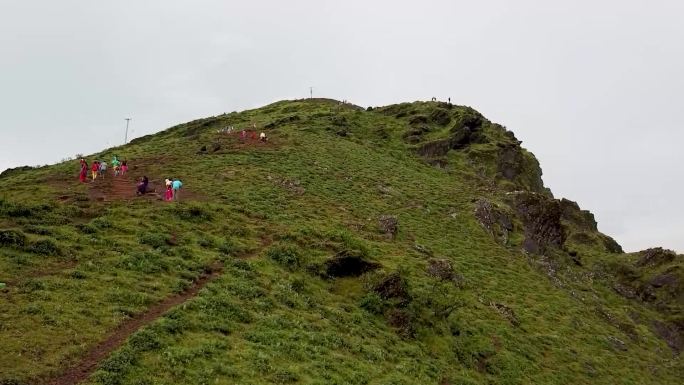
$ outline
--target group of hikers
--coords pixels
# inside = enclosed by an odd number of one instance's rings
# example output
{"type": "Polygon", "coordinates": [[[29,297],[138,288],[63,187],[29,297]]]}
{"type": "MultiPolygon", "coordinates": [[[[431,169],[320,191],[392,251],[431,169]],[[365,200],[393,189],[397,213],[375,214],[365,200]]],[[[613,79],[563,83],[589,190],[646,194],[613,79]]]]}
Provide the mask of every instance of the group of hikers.
{"type": "MultiPolygon", "coordinates": [[[[265,132],[262,131],[257,138],[256,126],[256,122],[252,126],[252,130],[242,129],[240,132],[240,138],[242,142],[246,141],[247,139],[256,140],[258,139],[259,141],[264,142],[268,141],[268,138],[265,132]]],[[[237,131],[233,125],[223,128],[217,130],[217,133],[222,134],[229,135],[237,131]]]]}
{"type": "MultiPolygon", "coordinates": [[[[89,166],[86,160],[81,157],[79,178],[81,182],[85,183],[88,179],[88,174],[90,171],[91,183],[95,182],[98,177],[104,179],[107,173],[109,166],[105,160],[94,160],[92,166],[89,166]]],[[[177,201],[179,192],[183,184],[178,178],[166,178],[165,181],[166,190],[162,198],[167,201],[177,201]]],[[[239,136],[242,142],[244,142],[249,139],[264,142],[269,141],[266,133],[262,131],[257,138],[257,127],[256,123],[252,123],[252,129],[241,129],[239,136]]],[[[125,175],[128,171],[128,165],[126,160],[120,161],[117,155],[113,155],[111,162],[111,166],[115,177],[125,175]]],[[[143,176],[138,181],[136,185],[136,195],[141,196],[150,193],[156,193],[156,190],[149,187],[149,177],[143,176]]],[[[230,135],[237,131],[233,125],[217,130],[217,133],[230,135]]]]}
{"type": "MultiPolygon", "coordinates": [[[[88,179],[88,172],[90,171],[92,180],[91,183],[95,181],[98,177],[105,179],[109,165],[103,160],[95,160],[90,167],[85,159],[80,158],[80,167],[79,180],[84,184],[88,179]]],[[[165,178],[166,191],[163,197],[165,201],[177,201],[180,190],[183,184],[178,178],[165,178]]],[[[128,165],[126,160],[120,161],[118,156],[114,155],[111,161],[114,177],[126,175],[128,171],[128,165]]],[[[157,192],[149,187],[149,178],[146,176],[142,176],[136,185],[136,195],[140,196],[149,193],[157,192]]]]}
{"type": "MultiPolygon", "coordinates": [[[[177,201],[180,189],[182,188],[183,184],[178,178],[166,178],[165,183],[166,189],[163,198],[166,201],[177,201]]],[[[150,193],[156,193],[156,189],[151,189],[149,186],[149,179],[146,175],[140,178],[137,184],[136,195],[141,196],[150,193]]]]}
{"type": "MultiPolygon", "coordinates": [[[[80,159],[80,169],[79,180],[84,183],[88,180],[88,173],[90,170],[92,181],[93,183],[98,177],[105,178],[108,167],[106,161],[95,160],[90,168],[85,158],[80,159]]],[[[119,161],[118,157],[114,156],[112,159],[111,164],[114,171],[114,176],[125,175],[128,170],[127,160],[119,161]]]]}

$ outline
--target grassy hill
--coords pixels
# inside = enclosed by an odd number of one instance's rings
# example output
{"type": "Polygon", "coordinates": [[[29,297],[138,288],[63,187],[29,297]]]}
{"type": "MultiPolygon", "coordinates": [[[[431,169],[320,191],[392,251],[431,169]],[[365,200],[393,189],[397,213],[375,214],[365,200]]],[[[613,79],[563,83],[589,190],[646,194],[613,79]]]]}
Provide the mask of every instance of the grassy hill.
{"type": "Polygon", "coordinates": [[[281,101],[258,109],[196,120],[91,156],[86,159],[126,158],[132,168],[127,176],[79,184],[77,161],[34,169],[10,170],[0,178],[0,384],[69,384],[82,379],[91,384],[680,384],[684,367],[680,353],[683,346],[683,257],[660,248],[626,255],[612,238],[598,232],[593,215],[569,200],[556,200],[542,182],[540,165],[511,132],[470,108],[435,102],[406,103],[367,110],[330,100],[281,101]],[[167,203],[154,194],[136,198],[134,181],[145,174],[158,189],[166,177],[179,177],[184,183],[179,202],[167,203]],[[247,128],[254,124],[270,136],[267,144],[220,131],[226,127],[247,128]]]}

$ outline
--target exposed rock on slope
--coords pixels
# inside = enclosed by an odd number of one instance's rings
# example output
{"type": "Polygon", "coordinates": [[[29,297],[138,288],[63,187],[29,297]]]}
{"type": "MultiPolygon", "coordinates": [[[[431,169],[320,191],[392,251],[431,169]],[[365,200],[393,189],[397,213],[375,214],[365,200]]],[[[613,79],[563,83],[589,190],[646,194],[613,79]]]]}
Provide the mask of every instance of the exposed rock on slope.
{"type": "Polygon", "coordinates": [[[550,248],[561,248],[565,240],[566,235],[563,227],[561,224],[561,204],[556,200],[547,198],[537,193],[520,191],[509,194],[512,204],[522,221],[524,227],[525,239],[523,243],[523,249],[528,252],[538,254],[543,254],[550,248]]]}

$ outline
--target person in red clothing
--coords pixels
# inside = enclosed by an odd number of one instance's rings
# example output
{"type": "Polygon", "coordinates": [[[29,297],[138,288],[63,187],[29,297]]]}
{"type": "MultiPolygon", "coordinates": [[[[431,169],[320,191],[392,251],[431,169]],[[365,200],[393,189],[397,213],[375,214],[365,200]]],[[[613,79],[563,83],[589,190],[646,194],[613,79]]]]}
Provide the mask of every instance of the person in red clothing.
{"type": "Polygon", "coordinates": [[[85,183],[87,178],[88,166],[87,162],[83,159],[81,159],[80,162],[80,167],[79,180],[84,183],[85,183]]]}
{"type": "Polygon", "coordinates": [[[94,161],[91,168],[92,179],[93,183],[96,179],[98,175],[100,169],[99,165],[99,161],[94,161]]]}

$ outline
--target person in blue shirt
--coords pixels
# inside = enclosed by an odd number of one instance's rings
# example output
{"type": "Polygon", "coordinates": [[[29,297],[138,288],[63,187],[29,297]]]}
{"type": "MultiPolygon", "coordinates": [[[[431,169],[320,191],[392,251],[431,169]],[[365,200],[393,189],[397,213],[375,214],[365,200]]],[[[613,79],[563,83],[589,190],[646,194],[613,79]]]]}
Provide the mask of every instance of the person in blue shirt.
{"type": "Polygon", "coordinates": [[[178,194],[183,185],[181,181],[177,178],[174,178],[172,183],[171,186],[172,186],[173,200],[176,201],[178,200],[178,194]]]}

